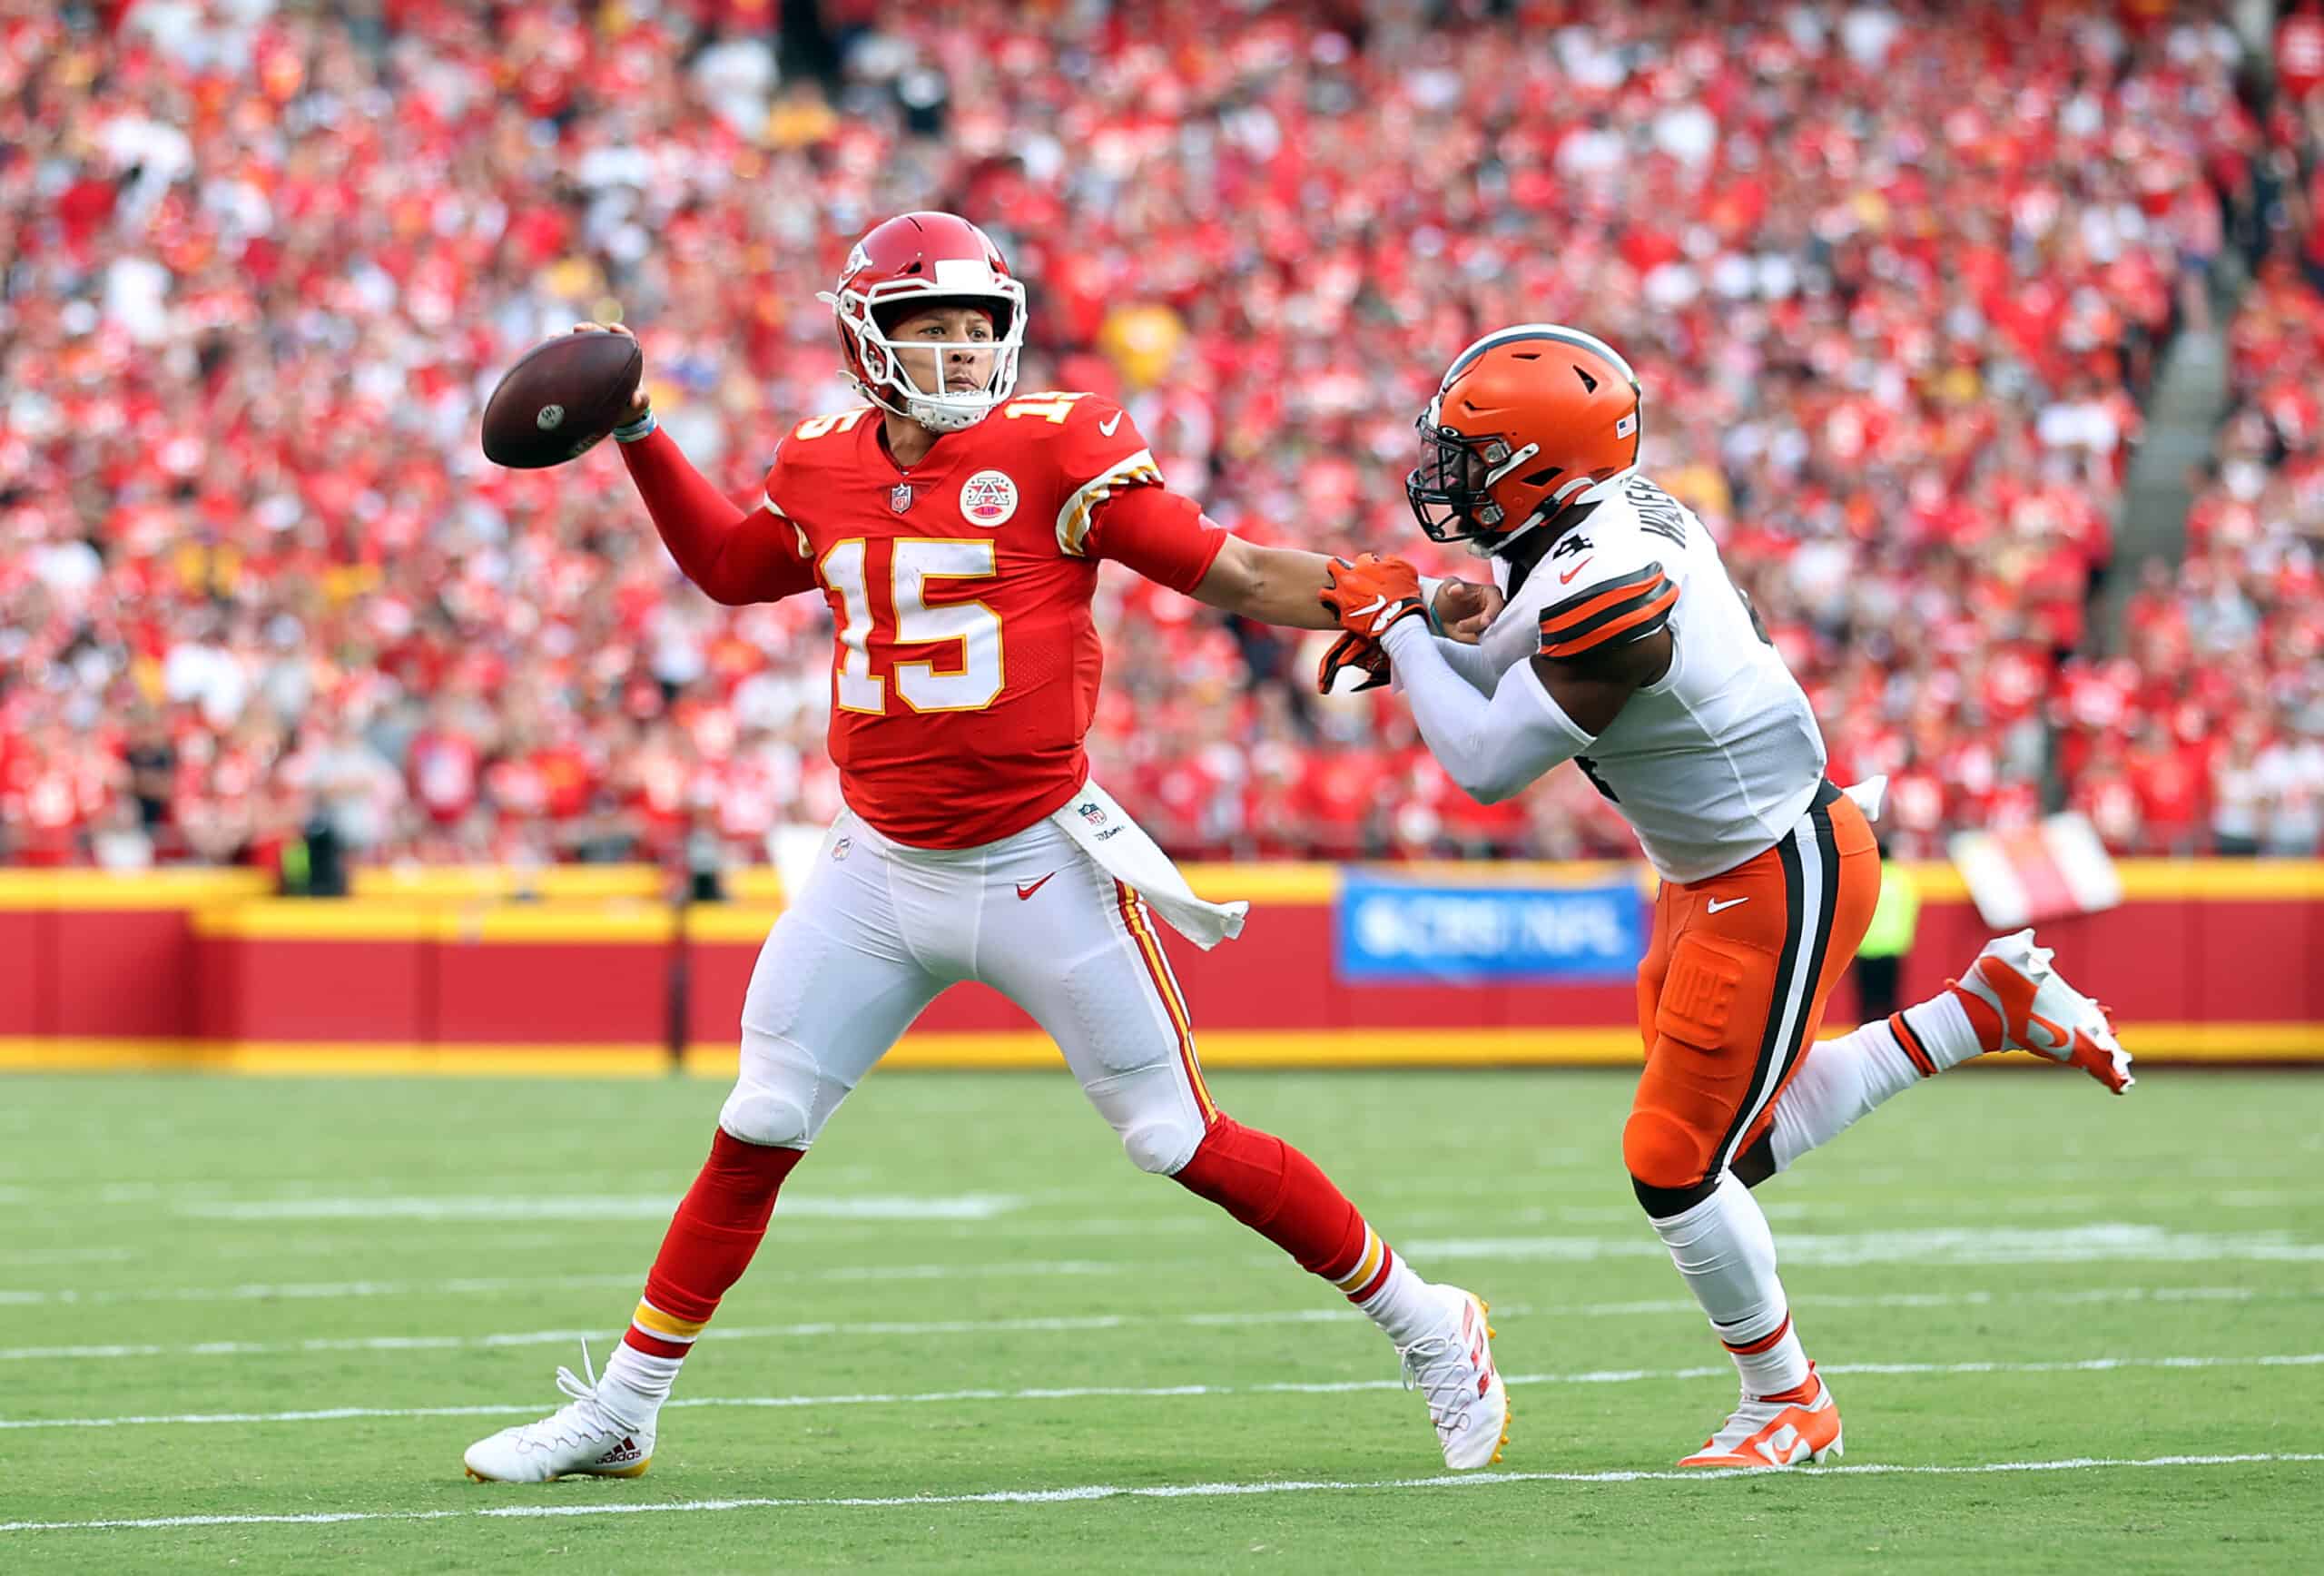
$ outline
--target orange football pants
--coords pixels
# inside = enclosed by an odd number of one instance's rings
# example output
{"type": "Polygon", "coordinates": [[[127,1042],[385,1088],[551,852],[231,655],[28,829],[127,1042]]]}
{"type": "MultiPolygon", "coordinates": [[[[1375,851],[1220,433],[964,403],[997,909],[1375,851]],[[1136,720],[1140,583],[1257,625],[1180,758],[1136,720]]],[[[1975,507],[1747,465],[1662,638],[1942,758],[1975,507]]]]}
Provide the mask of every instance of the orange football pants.
{"type": "Polygon", "coordinates": [[[1679,1213],[1708,1197],[1738,1155],[1769,1125],[1774,1101],[1817,1031],[1829,991],[1850,964],[1871,919],[1881,876],[1874,834],[1858,807],[1827,782],[1810,808],[1775,846],[1726,872],[1694,883],[1663,882],[1657,899],[1652,940],[1639,972],[1638,991],[1646,1064],[1623,1134],[1624,1157],[1640,1202],[1656,1219],[1679,1213]]]}

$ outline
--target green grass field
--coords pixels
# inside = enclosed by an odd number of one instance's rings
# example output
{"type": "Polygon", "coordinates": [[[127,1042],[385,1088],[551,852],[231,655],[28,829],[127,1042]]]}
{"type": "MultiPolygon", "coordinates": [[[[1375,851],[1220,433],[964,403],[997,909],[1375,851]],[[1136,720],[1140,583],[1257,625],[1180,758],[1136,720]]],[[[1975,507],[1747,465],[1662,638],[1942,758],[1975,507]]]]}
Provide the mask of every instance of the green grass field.
{"type": "Polygon", "coordinates": [[[765,1251],[687,1367],[645,1479],[521,1488],[465,1482],[458,1455],[469,1439],[558,1403],[551,1376],[587,1332],[601,1361],[707,1137],[722,1091],[714,1084],[15,1078],[0,1089],[0,1570],[474,1570],[560,1562],[580,1570],[2312,1570],[2324,1489],[2324,1082],[2299,1076],[2152,1075],[2122,1101],[2063,1071],[1960,1073],[1911,1092],[1763,1191],[1802,1328],[1846,1412],[1845,1466],[1710,1479],[1663,1475],[1726,1412],[1734,1381],[1630,1197],[1617,1147],[1629,1079],[1597,1074],[1222,1075],[1222,1103],[1314,1153],[1422,1270],[1492,1299],[1516,1432],[1498,1473],[1448,1481],[1423,1411],[1372,1328],[1270,1247],[1167,1182],[1136,1174],[1063,1074],[876,1076],[793,1179],[765,1251]]]}

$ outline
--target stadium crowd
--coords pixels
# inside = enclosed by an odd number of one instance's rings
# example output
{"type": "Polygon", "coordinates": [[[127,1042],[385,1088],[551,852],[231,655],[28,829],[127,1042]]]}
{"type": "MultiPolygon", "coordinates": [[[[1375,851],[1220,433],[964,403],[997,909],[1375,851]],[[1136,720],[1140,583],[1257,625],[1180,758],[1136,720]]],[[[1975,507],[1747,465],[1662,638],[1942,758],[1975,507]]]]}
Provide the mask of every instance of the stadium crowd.
{"type": "Polygon", "coordinates": [[[2259,153],[2250,251],[2257,273],[2227,331],[2230,409],[2187,518],[2184,561],[2145,563],[2128,608],[2125,648],[2114,661],[2073,663],[2060,691],[2060,756],[2073,784],[2072,800],[2116,851],[2163,853],[2194,851],[2312,856],[2324,845],[2324,5],[2306,0],[2284,20],[2277,39],[2277,95],[2259,153]]]}
{"type": "MultiPolygon", "coordinates": [[[[2183,576],[2164,569],[2136,602],[2133,665],[2069,663],[2112,555],[2110,524],[2158,346],[2190,315],[2275,142],[2238,96],[2236,35],[2151,5],[1515,4],[1169,5],[825,4],[821,29],[782,31],[773,0],[631,0],[598,7],[397,0],[305,11],[263,0],[0,7],[0,853],[17,862],[271,860],[320,828],[361,860],[759,858],[774,827],[829,820],[838,790],[822,747],[829,621],[819,601],[722,610],[679,578],[609,452],[549,473],[496,470],[475,443],[482,398],[525,345],[580,318],[620,315],[641,333],[660,416],[704,471],[748,488],[791,420],[850,405],[820,289],[868,224],[911,206],[953,207],[989,226],[1034,290],[1025,387],[1093,387],[1125,399],[1174,485],[1244,534],[1324,548],[1394,548],[1445,571],[1403,501],[1413,419],[1447,357],[1485,326],[1535,318],[1580,322],[1625,350],[1648,382],[1648,468],[1707,520],[1817,704],[1841,779],[1888,771],[1901,850],[1932,852],[1947,829],[2032,817],[2053,768],[2114,836],[2115,782],[2138,802],[2130,847],[2300,843],[2272,788],[2264,828],[2235,817],[2233,785],[2290,747],[2315,848],[2319,734],[2312,556],[2290,545],[2319,521],[2317,274],[2280,271],[2235,326],[2243,394],[2183,576]],[[2235,656],[2198,676],[2185,650],[2235,656]]],[[[1313,696],[1314,642],[1244,625],[1113,571],[1100,596],[1110,675],[1091,746],[1101,775],[1175,852],[1234,856],[1627,852],[1629,837],[1577,773],[1490,810],[1468,803],[1431,762],[1393,699],[1313,696]]]]}

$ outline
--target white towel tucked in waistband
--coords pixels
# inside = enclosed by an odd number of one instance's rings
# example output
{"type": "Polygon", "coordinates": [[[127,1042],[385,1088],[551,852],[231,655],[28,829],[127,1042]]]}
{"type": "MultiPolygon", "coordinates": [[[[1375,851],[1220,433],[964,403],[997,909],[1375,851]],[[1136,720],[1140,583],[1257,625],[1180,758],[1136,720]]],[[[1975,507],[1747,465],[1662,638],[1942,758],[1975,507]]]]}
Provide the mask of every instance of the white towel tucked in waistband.
{"type": "Polygon", "coordinates": [[[1172,861],[1102,787],[1092,781],[1050,817],[1108,873],[1133,889],[1178,932],[1205,951],[1238,935],[1250,905],[1246,902],[1212,903],[1197,897],[1172,861]]]}

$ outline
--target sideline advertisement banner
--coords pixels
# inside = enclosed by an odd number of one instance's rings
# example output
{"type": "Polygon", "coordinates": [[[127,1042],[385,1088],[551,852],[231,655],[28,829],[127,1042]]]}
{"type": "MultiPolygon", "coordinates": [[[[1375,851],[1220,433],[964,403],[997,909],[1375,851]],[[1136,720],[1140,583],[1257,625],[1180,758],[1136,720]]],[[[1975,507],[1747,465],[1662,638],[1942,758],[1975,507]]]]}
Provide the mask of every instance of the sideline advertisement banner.
{"type": "Polygon", "coordinates": [[[1344,983],[1525,981],[1563,983],[1620,983],[1633,977],[1646,938],[1647,905],[1637,883],[1628,881],[1585,886],[1424,885],[1383,879],[1352,869],[1344,871],[1334,918],[1336,975],[1344,983]]]}

